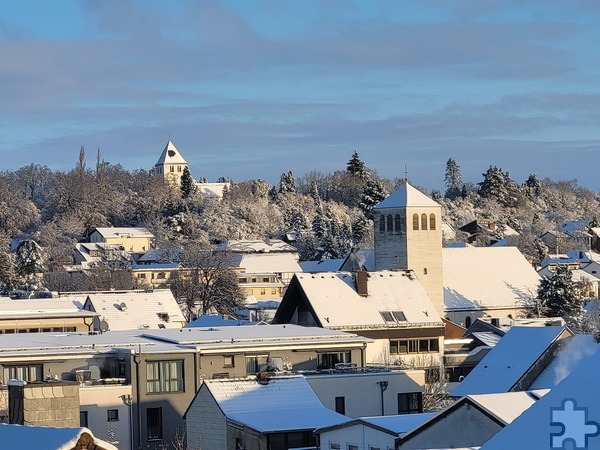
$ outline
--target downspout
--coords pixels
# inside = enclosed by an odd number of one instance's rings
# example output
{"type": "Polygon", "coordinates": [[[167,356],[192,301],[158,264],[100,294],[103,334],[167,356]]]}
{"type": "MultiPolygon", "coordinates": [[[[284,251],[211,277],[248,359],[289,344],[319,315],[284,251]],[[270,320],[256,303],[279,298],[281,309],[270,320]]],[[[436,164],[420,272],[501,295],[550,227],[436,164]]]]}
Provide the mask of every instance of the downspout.
{"type": "Polygon", "coordinates": [[[141,408],[140,389],[140,379],[139,370],[141,359],[141,344],[139,347],[138,353],[135,353],[135,350],[131,350],[134,354],[134,361],[136,368],[136,404],[138,432],[138,450],[141,450],[142,432],[141,408]]]}
{"type": "Polygon", "coordinates": [[[388,385],[388,381],[380,381],[376,383],[379,384],[381,392],[381,416],[384,416],[385,414],[384,401],[384,391],[387,389],[388,385]]]}

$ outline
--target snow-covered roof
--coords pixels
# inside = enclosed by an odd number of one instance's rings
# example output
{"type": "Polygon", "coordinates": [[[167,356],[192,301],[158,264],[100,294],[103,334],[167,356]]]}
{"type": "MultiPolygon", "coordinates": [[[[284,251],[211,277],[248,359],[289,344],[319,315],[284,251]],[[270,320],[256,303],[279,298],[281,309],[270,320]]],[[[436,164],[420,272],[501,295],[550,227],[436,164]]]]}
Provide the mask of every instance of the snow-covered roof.
{"type": "Polygon", "coordinates": [[[341,267],[345,259],[326,259],[328,260],[314,261],[303,261],[299,263],[300,266],[305,273],[310,273],[331,272],[340,270],[341,267]]]}
{"type": "Polygon", "coordinates": [[[396,436],[407,432],[415,428],[431,418],[436,414],[434,413],[419,413],[415,414],[408,414],[383,416],[363,417],[356,419],[352,419],[340,424],[315,430],[315,434],[321,434],[329,431],[361,425],[377,428],[391,435],[396,436]]]}
{"type": "Polygon", "coordinates": [[[195,320],[185,325],[184,328],[195,327],[208,327],[231,326],[236,326],[247,325],[250,323],[243,320],[231,319],[227,319],[220,315],[201,315],[195,320]]]}
{"type": "Polygon", "coordinates": [[[226,187],[229,187],[230,183],[196,183],[195,185],[197,190],[202,194],[207,197],[219,198],[219,199],[223,197],[223,194],[226,187]]]}
{"type": "MultiPolygon", "coordinates": [[[[596,276],[581,269],[571,269],[572,280],[575,282],[580,281],[588,282],[593,283],[599,283],[600,279],[596,276]]],[[[550,269],[551,266],[546,266],[538,271],[538,274],[543,277],[551,278],[556,272],[550,269]]]]}
{"type": "Polygon", "coordinates": [[[530,303],[532,296],[536,295],[540,277],[522,254],[516,247],[508,246],[504,247],[466,247],[462,248],[448,247],[442,249],[443,269],[444,301],[446,310],[509,308],[522,307],[530,303]]]}
{"type": "Polygon", "coordinates": [[[394,208],[411,207],[436,207],[440,208],[441,206],[429,197],[415,188],[407,182],[406,182],[384,200],[375,206],[374,209],[394,208]]]}
{"type": "Polygon", "coordinates": [[[235,259],[231,262],[244,270],[245,273],[254,274],[279,273],[291,273],[302,272],[302,268],[295,257],[293,253],[243,253],[238,263],[235,259]]]}
{"type": "Polygon", "coordinates": [[[581,362],[572,373],[507,426],[482,445],[481,450],[504,450],[508,448],[526,448],[530,450],[546,450],[550,448],[582,448],[595,449],[600,447],[599,425],[600,411],[600,384],[595,382],[596,376],[600,371],[600,351],[596,353],[581,362]],[[567,435],[578,441],[571,441],[570,447],[563,439],[567,435]],[[584,430],[584,420],[589,428],[584,430]]]}
{"type": "Polygon", "coordinates": [[[138,291],[89,293],[84,307],[90,304],[101,320],[105,320],[108,324],[110,330],[124,330],[170,328],[180,328],[185,324],[185,320],[177,302],[169,289],[160,289],[152,291],[138,291]]]}
{"type": "Polygon", "coordinates": [[[518,383],[534,364],[563,333],[569,333],[565,327],[550,327],[512,327],[499,342],[457,386],[452,392],[452,396],[457,397],[468,395],[508,392],[518,383]]]}
{"type": "Polygon", "coordinates": [[[178,149],[176,147],[170,139],[166,145],[164,149],[155,166],[158,166],[172,164],[187,164],[186,160],[182,156],[178,149]]]}
{"type": "Polygon", "coordinates": [[[531,385],[531,389],[549,389],[553,388],[571,373],[584,361],[596,353],[600,350],[600,344],[597,343],[592,335],[579,334],[563,339],[559,348],[558,353],[546,368],[542,371],[531,385]]]}
{"type": "Polygon", "coordinates": [[[24,450],[73,450],[76,446],[80,438],[85,434],[89,435],[92,439],[97,448],[105,450],[119,450],[115,446],[105,441],[96,438],[90,430],[86,428],[67,428],[15,425],[17,424],[0,424],[0,441],[2,444],[2,448],[24,450]]]}
{"type": "Polygon", "coordinates": [[[109,238],[122,235],[127,235],[130,237],[137,237],[154,238],[154,236],[147,228],[141,227],[100,227],[95,229],[99,234],[105,238],[109,238]]]}
{"type": "Polygon", "coordinates": [[[506,425],[510,423],[547,393],[550,390],[545,390],[525,391],[470,395],[467,396],[472,402],[484,409],[506,425]]]}
{"type": "Polygon", "coordinates": [[[347,421],[348,418],[325,407],[320,401],[304,377],[288,377],[284,378],[271,378],[265,385],[251,379],[234,381],[222,380],[207,380],[202,387],[208,389],[228,420],[251,428],[262,433],[271,433],[298,430],[311,430],[336,424],[347,421]]]}
{"type": "Polygon", "coordinates": [[[367,273],[367,296],[361,296],[356,292],[353,275],[337,271],[318,274],[296,274],[295,278],[309,301],[321,325],[328,328],[353,326],[400,327],[418,324],[433,326],[443,322],[420,282],[410,271],[379,271],[367,273]],[[386,321],[380,312],[395,312],[401,311],[407,321],[393,322],[386,321]]]}
{"type": "Polygon", "coordinates": [[[217,250],[226,250],[231,252],[244,253],[262,253],[285,252],[297,253],[297,249],[281,240],[277,239],[272,239],[268,240],[230,240],[221,244],[216,247],[217,250]]]}
{"type": "Polygon", "coordinates": [[[584,230],[589,224],[589,220],[582,219],[580,220],[568,221],[563,224],[561,228],[566,233],[570,235],[575,237],[580,236],[591,236],[584,230]]]}
{"type": "Polygon", "coordinates": [[[12,299],[8,297],[0,297],[0,319],[28,318],[73,317],[95,317],[96,313],[81,310],[72,301],[67,298],[29,299],[12,299]]]}

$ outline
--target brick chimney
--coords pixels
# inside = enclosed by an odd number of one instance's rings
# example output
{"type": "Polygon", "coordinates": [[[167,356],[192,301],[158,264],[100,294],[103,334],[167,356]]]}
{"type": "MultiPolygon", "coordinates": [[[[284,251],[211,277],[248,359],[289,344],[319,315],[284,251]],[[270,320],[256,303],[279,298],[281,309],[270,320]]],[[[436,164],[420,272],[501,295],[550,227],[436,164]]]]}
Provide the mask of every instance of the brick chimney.
{"type": "Polygon", "coordinates": [[[358,270],[355,274],[355,286],[358,294],[363,297],[368,297],[368,272],[364,270],[358,270]]]}

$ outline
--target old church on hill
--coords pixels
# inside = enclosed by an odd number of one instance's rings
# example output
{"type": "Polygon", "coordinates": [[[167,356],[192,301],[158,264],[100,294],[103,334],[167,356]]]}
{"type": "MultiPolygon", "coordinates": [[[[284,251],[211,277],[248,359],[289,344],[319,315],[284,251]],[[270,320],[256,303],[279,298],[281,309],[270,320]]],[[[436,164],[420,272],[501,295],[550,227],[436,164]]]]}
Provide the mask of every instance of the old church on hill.
{"type": "Polygon", "coordinates": [[[171,140],[169,140],[166,145],[160,157],[154,167],[156,172],[161,178],[167,184],[179,187],[181,184],[181,177],[185,169],[188,165],[186,161],[171,140]]]}

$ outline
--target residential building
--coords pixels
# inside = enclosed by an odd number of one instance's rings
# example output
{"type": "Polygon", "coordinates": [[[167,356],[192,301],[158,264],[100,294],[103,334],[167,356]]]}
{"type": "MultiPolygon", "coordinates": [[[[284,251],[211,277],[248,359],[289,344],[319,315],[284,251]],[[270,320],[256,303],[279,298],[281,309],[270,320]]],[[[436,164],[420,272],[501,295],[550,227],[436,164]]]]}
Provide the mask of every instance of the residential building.
{"type": "MultiPolygon", "coordinates": [[[[443,348],[443,322],[422,285],[412,271],[382,271],[375,272],[358,271],[354,274],[344,273],[296,274],[287,290],[272,323],[288,323],[306,326],[313,326],[356,333],[374,340],[367,346],[367,363],[394,364],[406,367],[428,368],[438,366],[443,348]]],[[[352,360],[341,359],[335,362],[356,362],[352,360]]]]}
{"type": "Polygon", "coordinates": [[[400,436],[410,431],[432,417],[435,413],[418,413],[390,416],[362,417],[336,425],[315,430],[320,448],[325,450],[336,449],[345,449],[353,448],[361,450],[386,450],[395,448],[395,439],[400,436]]]}
{"type": "Polygon", "coordinates": [[[516,392],[493,394],[468,395],[462,398],[444,410],[438,413],[411,431],[396,439],[395,446],[396,450],[411,449],[477,448],[483,444],[543,397],[549,391],[516,392]]]}
{"type": "Polygon", "coordinates": [[[182,270],[180,263],[145,263],[141,264],[139,262],[132,264],[131,269],[134,285],[139,288],[151,287],[152,288],[165,288],[169,286],[173,274],[182,270]]]}
{"type": "Polygon", "coordinates": [[[92,311],[83,311],[70,300],[66,298],[20,299],[12,299],[8,297],[0,297],[0,333],[4,334],[19,333],[56,332],[87,332],[93,329],[92,326],[97,314],[92,311]]]}
{"type": "Polygon", "coordinates": [[[90,235],[89,239],[91,244],[99,243],[114,246],[131,254],[136,254],[140,256],[150,250],[153,245],[154,235],[148,229],[141,227],[102,227],[94,229],[90,235]]]}
{"type": "Polygon", "coordinates": [[[117,291],[92,292],[88,293],[82,309],[86,311],[95,312],[93,331],[152,329],[181,328],[187,323],[177,302],[169,289],[151,290],[117,291]]]}
{"type": "Polygon", "coordinates": [[[214,450],[236,450],[242,448],[246,450],[284,450],[312,446],[317,443],[313,434],[315,429],[329,426],[346,421],[347,417],[323,406],[303,376],[292,377],[237,380],[208,380],[203,383],[185,414],[188,445],[195,445],[214,450]]]}

